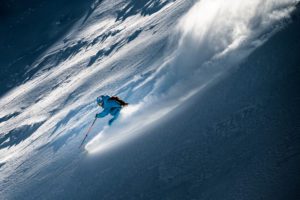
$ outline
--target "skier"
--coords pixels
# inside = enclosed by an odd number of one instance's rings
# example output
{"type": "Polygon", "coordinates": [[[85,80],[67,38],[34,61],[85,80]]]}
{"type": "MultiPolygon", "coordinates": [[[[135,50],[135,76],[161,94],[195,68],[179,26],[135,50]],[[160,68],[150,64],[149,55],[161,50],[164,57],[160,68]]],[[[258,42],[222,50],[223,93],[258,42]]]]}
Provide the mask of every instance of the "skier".
{"type": "Polygon", "coordinates": [[[94,117],[98,118],[102,118],[110,114],[114,117],[113,118],[109,120],[108,125],[109,123],[109,126],[117,119],[119,115],[121,110],[123,107],[128,105],[128,103],[127,103],[115,96],[109,97],[111,96],[106,95],[102,95],[98,97],[97,98],[96,100],[98,105],[103,108],[103,111],[95,115],[97,116],[94,117]]]}
{"type": "Polygon", "coordinates": [[[96,98],[96,100],[98,105],[103,108],[103,111],[97,114],[96,115],[94,120],[88,129],[83,140],[82,141],[79,147],[80,148],[84,143],[87,137],[93,126],[96,121],[97,118],[102,118],[109,114],[110,114],[114,117],[113,118],[109,120],[109,126],[116,120],[119,115],[121,110],[123,107],[128,105],[128,103],[127,103],[115,96],[109,97],[111,96],[103,95],[102,95],[96,98]]]}

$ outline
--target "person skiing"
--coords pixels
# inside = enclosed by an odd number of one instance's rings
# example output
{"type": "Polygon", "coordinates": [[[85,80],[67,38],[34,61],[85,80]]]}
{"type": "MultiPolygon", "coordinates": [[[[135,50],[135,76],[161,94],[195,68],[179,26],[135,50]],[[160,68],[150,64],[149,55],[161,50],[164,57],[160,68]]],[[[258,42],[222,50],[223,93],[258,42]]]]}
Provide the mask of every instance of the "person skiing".
{"type": "Polygon", "coordinates": [[[94,120],[88,129],[83,140],[82,141],[79,147],[80,148],[84,143],[88,135],[97,119],[98,118],[102,118],[110,114],[114,117],[108,121],[109,127],[118,117],[122,108],[127,105],[129,104],[125,102],[116,96],[113,96],[111,97],[107,95],[102,95],[96,98],[96,100],[98,105],[103,108],[103,111],[99,113],[97,113],[94,120]]]}
{"type": "Polygon", "coordinates": [[[96,100],[98,105],[103,108],[103,111],[99,113],[97,113],[95,117],[98,118],[102,118],[110,114],[114,117],[108,121],[108,123],[110,127],[111,125],[118,117],[122,108],[127,105],[129,104],[125,102],[116,96],[113,96],[111,97],[107,95],[102,95],[98,97],[97,98],[96,100]]]}

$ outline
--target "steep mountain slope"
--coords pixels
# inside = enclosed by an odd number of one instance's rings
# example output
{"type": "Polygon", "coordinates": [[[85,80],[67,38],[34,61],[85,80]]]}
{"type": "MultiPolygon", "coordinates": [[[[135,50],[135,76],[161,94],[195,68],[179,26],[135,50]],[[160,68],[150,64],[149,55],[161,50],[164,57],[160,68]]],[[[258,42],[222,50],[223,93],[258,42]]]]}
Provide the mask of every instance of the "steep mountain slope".
{"type": "Polygon", "coordinates": [[[288,0],[276,1],[270,0],[266,1],[256,0],[249,2],[232,1],[230,5],[222,0],[210,1],[173,1],[165,0],[119,1],[94,1],[86,11],[83,17],[79,14],[74,17],[75,21],[55,42],[48,40],[48,48],[26,67],[26,82],[16,86],[0,99],[1,110],[0,115],[0,194],[5,199],[240,199],[298,199],[299,177],[299,111],[299,57],[297,53],[300,45],[297,1],[288,0]],[[78,147],[88,126],[99,109],[94,101],[99,94],[118,95],[130,102],[130,106],[122,111],[120,119],[111,128],[106,125],[107,119],[97,120],[84,151],[78,147]]]}

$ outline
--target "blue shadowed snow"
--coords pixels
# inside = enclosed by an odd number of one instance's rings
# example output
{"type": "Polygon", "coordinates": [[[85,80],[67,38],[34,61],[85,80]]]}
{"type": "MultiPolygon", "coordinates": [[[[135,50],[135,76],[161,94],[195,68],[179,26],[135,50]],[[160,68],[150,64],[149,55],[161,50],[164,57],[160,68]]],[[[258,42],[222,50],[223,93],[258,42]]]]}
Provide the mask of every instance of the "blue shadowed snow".
{"type": "Polygon", "coordinates": [[[299,76],[299,0],[256,0],[245,2],[235,0],[230,3],[220,0],[210,1],[158,0],[126,1],[120,0],[66,1],[30,1],[26,5],[20,1],[8,1],[0,6],[4,17],[0,21],[0,35],[4,42],[0,47],[6,58],[1,60],[0,117],[0,197],[5,199],[298,199],[300,154],[299,143],[299,76]],[[131,104],[122,110],[119,119],[110,127],[106,125],[111,116],[97,120],[83,148],[78,148],[96,113],[100,111],[95,100],[100,94],[117,95],[131,104]]]}

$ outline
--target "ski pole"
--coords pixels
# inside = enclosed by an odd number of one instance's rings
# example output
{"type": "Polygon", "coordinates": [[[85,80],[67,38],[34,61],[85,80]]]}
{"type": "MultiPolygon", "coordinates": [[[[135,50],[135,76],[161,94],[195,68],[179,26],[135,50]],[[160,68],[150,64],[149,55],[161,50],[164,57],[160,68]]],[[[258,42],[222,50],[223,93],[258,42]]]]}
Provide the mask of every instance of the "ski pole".
{"type": "Polygon", "coordinates": [[[96,116],[95,118],[91,125],[86,133],[84,138],[82,142],[79,147],[80,148],[83,144],[87,137],[93,126],[97,119],[96,116]]]}

